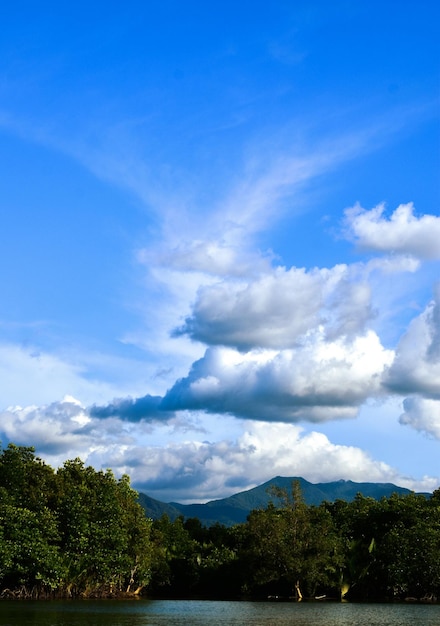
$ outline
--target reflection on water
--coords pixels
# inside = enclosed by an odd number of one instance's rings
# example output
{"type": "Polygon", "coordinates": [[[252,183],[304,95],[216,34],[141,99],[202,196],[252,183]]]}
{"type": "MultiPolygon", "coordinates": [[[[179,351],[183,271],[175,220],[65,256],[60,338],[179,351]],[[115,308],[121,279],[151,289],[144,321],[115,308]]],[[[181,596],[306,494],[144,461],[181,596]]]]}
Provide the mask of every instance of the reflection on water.
{"type": "Polygon", "coordinates": [[[206,626],[288,626],[438,626],[440,622],[440,605],[435,605],[381,604],[297,603],[186,601],[162,601],[158,600],[120,601],[56,601],[50,602],[0,601],[0,626],[206,626]]]}

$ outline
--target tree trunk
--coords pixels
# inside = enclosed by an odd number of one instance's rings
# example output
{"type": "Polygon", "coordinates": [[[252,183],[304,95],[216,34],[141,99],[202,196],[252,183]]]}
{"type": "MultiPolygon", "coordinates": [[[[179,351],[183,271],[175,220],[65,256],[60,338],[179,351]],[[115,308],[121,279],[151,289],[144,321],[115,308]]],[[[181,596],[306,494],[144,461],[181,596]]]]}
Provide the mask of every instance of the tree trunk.
{"type": "Polygon", "coordinates": [[[131,571],[130,576],[130,580],[128,586],[126,590],[126,593],[129,593],[131,588],[131,585],[135,582],[134,580],[134,576],[138,568],[138,564],[137,563],[131,571]]]}

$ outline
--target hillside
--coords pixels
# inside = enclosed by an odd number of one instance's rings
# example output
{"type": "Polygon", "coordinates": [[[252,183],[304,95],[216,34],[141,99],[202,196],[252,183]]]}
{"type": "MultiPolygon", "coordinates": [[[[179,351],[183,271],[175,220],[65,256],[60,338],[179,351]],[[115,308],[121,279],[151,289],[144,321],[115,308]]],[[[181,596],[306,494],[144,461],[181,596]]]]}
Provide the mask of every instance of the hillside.
{"type": "Polygon", "coordinates": [[[278,476],[254,488],[223,499],[215,500],[202,504],[192,504],[186,505],[174,502],[166,504],[154,499],[143,493],[139,494],[139,501],[150,518],[157,519],[166,513],[172,520],[181,515],[187,518],[197,518],[208,527],[218,523],[229,526],[246,521],[247,515],[254,509],[264,509],[271,500],[277,505],[277,499],[272,496],[270,492],[271,487],[275,486],[285,489],[290,492],[292,481],[299,481],[305,502],[310,505],[318,505],[323,501],[333,502],[339,498],[348,502],[353,500],[357,493],[376,499],[389,496],[393,493],[401,495],[410,494],[410,490],[388,483],[360,483],[342,480],[333,482],[313,484],[302,478],[278,476]]]}

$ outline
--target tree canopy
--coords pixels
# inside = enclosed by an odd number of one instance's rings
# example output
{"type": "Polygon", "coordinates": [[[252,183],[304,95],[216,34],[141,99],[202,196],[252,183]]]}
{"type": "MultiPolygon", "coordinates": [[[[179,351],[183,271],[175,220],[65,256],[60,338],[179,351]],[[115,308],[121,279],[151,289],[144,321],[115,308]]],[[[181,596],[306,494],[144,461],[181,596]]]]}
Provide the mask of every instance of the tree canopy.
{"type": "Polygon", "coordinates": [[[131,489],[127,475],[116,481],[111,471],[96,471],[91,467],[85,467],[80,459],[68,461],[56,472],[34,455],[33,448],[10,445],[0,455],[0,586],[13,592],[40,595],[50,591],[69,596],[92,596],[134,591],[138,592],[149,582],[151,574],[151,554],[150,531],[151,525],[137,501],[137,493],[131,489]]]}

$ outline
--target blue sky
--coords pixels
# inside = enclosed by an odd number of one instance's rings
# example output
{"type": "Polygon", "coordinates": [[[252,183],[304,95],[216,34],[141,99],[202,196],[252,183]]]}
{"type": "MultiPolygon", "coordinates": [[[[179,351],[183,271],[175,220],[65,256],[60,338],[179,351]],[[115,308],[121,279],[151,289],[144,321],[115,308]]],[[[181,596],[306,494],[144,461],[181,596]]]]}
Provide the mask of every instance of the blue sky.
{"type": "Polygon", "coordinates": [[[280,475],[300,475],[314,482],[339,479],[389,481],[420,490],[433,490],[440,484],[438,461],[440,433],[440,55],[437,31],[440,9],[434,0],[396,2],[313,1],[293,2],[140,2],[61,5],[51,2],[15,4],[1,8],[0,121],[1,266],[0,339],[0,440],[35,446],[38,454],[55,466],[77,455],[96,467],[129,473],[136,487],[162,500],[194,501],[222,497],[280,475]]]}

